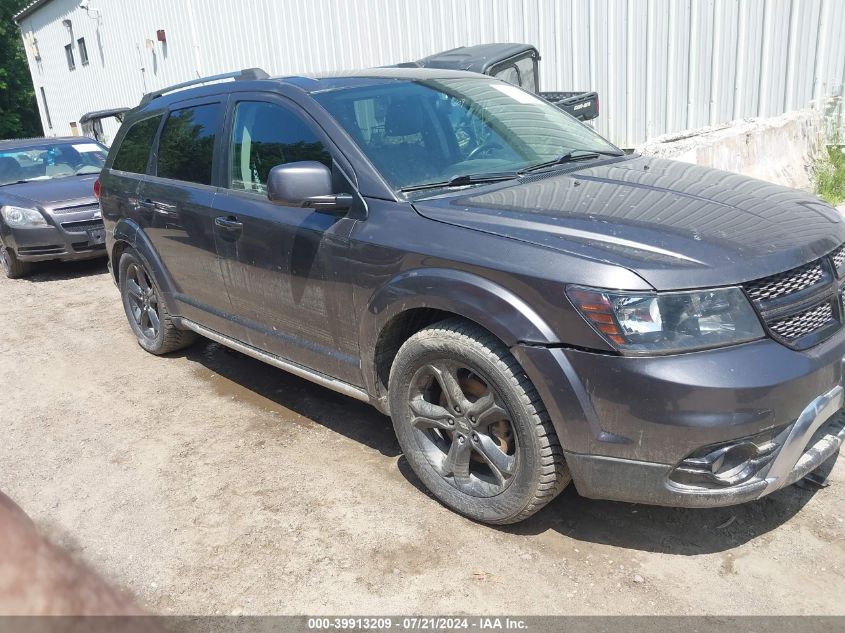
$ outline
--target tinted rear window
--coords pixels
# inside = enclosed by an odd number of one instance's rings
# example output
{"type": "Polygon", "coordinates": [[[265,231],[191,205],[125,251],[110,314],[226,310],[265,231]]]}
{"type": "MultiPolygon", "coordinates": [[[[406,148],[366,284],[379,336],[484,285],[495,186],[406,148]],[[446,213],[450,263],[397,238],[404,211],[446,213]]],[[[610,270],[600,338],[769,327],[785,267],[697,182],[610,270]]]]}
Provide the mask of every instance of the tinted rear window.
{"type": "Polygon", "coordinates": [[[212,179],[213,151],[215,138],[223,111],[222,104],[210,104],[171,111],[166,122],[159,141],[157,176],[208,185],[212,179]]]}
{"type": "Polygon", "coordinates": [[[150,150],[153,144],[154,138],[162,117],[157,116],[132,124],[119,148],[112,165],[113,169],[129,172],[142,174],[146,172],[150,150]]]}

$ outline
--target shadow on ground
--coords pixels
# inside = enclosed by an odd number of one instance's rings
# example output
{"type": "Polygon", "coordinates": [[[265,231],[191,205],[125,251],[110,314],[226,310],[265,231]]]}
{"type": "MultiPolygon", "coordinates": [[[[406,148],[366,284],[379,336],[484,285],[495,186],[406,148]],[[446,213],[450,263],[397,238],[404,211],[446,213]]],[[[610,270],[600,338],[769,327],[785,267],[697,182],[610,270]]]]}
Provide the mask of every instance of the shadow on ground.
{"type": "Polygon", "coordinates": [[[106,257],[96,259],[66,262],[58,261],[37,262],[33,264],[31,273],[23,279],[16,281],[31,282],[49,282],[93,276],[108,273],[106,257]]]}
{"type": "Polygon", "coordinates": [[[378,451],[388,457],[397,457],[402,453],[395,437],[390,419],[369,405],[312,383],[206,339],[201,339],[198,343],[177,354],[201,365],[209,371],[199,373],[201,377],[209,382],[218,394],[288,415],[292,413],[303,418],[305,422],[316,423],[378,451]]]}
{"type": "MultiPolygon", "coordinates": [[[[536,535],[552,531],[568,539],[637,550],[687,556],[727,551],[774,530],[800,511],[813,496],[814,491],[795,486],[776,492],[763,499],[737,506],[709,509],[671,508],[586,499],[578,495],[574,485],[570,486],[542,511],[522,523],[495,529],[514,535],[536,535]]],[[[202,374],[219,394],[289,414],[291,412],[398,460],[398,468],[405,478],[424,494],[431,496],[416,476],[401,453],[389,419],[370,406],[316,385],[212,342],[202,341],[180,354],[205,368],[202,374]]],[[[835,457],[816,471],[824,475],[830,472],[835,462],[835,457]]]]}

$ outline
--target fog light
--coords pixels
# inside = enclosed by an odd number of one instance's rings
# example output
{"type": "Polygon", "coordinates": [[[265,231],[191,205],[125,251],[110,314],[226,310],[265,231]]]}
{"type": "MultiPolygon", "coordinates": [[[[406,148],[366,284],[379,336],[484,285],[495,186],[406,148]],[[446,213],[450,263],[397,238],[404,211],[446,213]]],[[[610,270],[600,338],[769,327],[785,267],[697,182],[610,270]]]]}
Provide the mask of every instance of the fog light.
{"type": "Polygon", "coordinates": [[[780,427],[753,436],[702,448],[693,453],[685,459],[675,468],[670,476],[671,481],[685,485],[712,488],[738,485],[751,479],[772,460],[779,445],[778,437],[786,427],[780,427]]]}

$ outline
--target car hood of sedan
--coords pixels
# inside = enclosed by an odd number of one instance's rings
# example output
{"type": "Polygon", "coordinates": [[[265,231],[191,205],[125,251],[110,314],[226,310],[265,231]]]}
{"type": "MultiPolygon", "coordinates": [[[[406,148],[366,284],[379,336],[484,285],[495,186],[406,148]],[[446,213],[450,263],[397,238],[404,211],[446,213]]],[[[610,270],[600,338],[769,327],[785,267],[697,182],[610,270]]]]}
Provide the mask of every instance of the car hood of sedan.
{"type": "Polygon", "coordinates": [[[37,180],[16,184],[11,184],[0,187],[0,204],[12,204],[20,206],[40,206],[46,208],[54,207],[63,202],[72,201],[94,197],[93,185],[99,174],[80,176],[71,176],[46,180],[37,180]]]}
{"type": "Polygon", "coordinates": [[[823,257],[845,242],[845,223],[837,210],[809,194],[727,172],[675,161],[636,156],[576,166],[551,173],[534,174],[501,185],[471,189],[464,193],[414,202],[417,212],[430,219],[498,235],[629,268],[659,291],[737,284],[779,273],[823,257]]]}

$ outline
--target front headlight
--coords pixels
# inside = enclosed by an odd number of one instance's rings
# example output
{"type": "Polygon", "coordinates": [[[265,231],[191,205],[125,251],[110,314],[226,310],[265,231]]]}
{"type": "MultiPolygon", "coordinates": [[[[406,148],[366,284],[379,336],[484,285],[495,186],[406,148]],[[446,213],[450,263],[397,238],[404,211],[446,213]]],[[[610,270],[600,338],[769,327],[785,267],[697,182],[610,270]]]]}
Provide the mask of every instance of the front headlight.
{"type": "Polygon", "coordinates": [[[764,332],[758,317],[740,288],[728,288],[690,292],[650,293],[616,292],[572,286],[566,289],[568,297],[592,326],[614,347],[625,353],[663,353],[682,352],[735,344],[763,338],[764,332]]]}
{"type": "Polygon", "coordinates": [[[0,207],[0,212],[4,220],[8,226],[13,228],[43,226],[48,225],[43,215],[36,209],[7,205],[0,207]]]}

